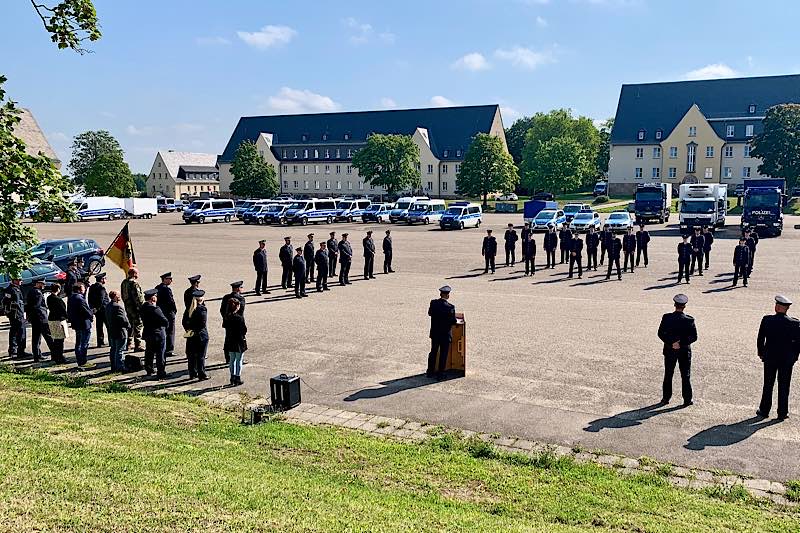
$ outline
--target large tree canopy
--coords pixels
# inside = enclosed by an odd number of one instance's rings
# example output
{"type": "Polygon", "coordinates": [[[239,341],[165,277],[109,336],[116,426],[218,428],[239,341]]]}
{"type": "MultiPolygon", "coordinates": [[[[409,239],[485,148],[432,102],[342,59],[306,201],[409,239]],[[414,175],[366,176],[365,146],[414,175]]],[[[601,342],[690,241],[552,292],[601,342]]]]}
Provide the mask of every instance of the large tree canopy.
{"type": "Polygon", "coordinates": [[[751,156],[761,158],[762,162],[758,168],[759,173],[770,177],[786,179],[789,187],[795,186],[800,176],[800,104],[781,104],[768,109],[763,122],[763,132],[755,137],[752,142],[751,156]]]}
{"type": "Polygon", "coordinates": [[[528,131],[533,125],[534,117],[520,117],[510,127],[505,130],[506,140],[508,146],[508,150],[517,166],[520,166],[522,162],[522,154],[525,142],[525,137],[528,131]]]}
{"type": "Polygon", "coordinates": [[[99,157],[106,154],[116,153],[123,154],[120,143],[113,136],[110,132],[103,130],[97,131],[89,131],[79,134],[73,140],[72,147],[72,155],[68,167],[72,178],[76,185],[83,185],[92,168],[99,157]]]}
{"type": "Polygon", "coordinates": [[[456,180],[457,190],[462,195],[482,197],[484,207],[486,207],[489,194],[493,192],[512,192],[519,181],[517,169],[511,156],[506,150],[501,139],[496,136],[484,133],[477,133],[466,153],[456,180]]]}
{"type": "Polygon", "coordinates": [[[597,168],[599,173],[607,174],[609,166],[610,156],[610,144],[611,134],[615,118],[609,118],[601,125],[599,132],[600,142],[597,155],[597,168]]]}
{"type": "Polygon", "coordinates": [[[421,177],[418,169],[419,159],[419,149],[410,136],[389,134],[372,134],[367,140],[366,146],[358,150],[352,160],[352,165],[357,169],[360,176],[368,183],[375,186],[384,186],[389,194],[408,188],[419,188],[421,184],[421,177]]]}
{"type": "Polygon", "coordinates": [[[535,164],[527,170],[526,175],[529,185],[533,189],[552,191],[572,191],[581,185],[582,177],[588,168],[592,167],[594,162],[588,158],[586,152],[578,141],[568,136],[558,136],[538,143],[536,149],[535,164]]]}
{"type": "Polygon", "coordinates": [[[97,41],[101,36],[96,11],[91,0],[64,0],[50,7],[44,2],[38,2],[31,0],[32,5],[41,19],[45,29],[50,35],[52,42],[56,44],[59,49],[69,48],[81,54],[88,52],[81,43],[85,41],[97,41]]]}
{"type": "Polygon", "coordinates": [[[84,188],[86,196],[100,196],[131,197],[136,191],[136,186],[128,164],[123,159],[121,152],[115,151],[101,154],[97,157],[85,177],[84,188]]]}
{"type": "Polygon", "coordinates": [[[238,147],[231,166],[231,172],[234,178],[231,184],[231,191],[235,196],[245,198],[270,198],[279,192],[279,186],[275,169],[260,156],[255,144],[251,141],[244,141],[238,147]]]}

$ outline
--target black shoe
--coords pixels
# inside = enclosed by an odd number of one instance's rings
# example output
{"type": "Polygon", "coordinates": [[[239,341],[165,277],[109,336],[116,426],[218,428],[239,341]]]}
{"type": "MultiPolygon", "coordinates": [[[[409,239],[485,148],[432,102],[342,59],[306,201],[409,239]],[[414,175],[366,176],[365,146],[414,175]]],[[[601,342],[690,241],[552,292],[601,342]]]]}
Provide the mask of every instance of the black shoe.
{"type": "Polygon", "coordinates": [[[767,413],[763,413],[760,409],[756,411],[756,416],[763,418],[768,418],[769,414],[767,413]]]}
{"type": "Polygon", "coordinates": [[[310,296],[306,293],[304,293],[300,295],[302,296],[300,297],[306,297],[310,296]]]}
{"type": "Polygon", "coordinates": [[[435,376],[435,372],[431,371],[426,371],[425,376],[431,378],[433,378],[435,376]]]}
{"type": "Polygon", "coordinates": [[[145,370],[147,376],[151,376],[153,374],[153,370],[151,369],[145,369],[145,370]]]}
{"type": "Polygon", "coordinates": [[[683,407],[687,407],[692,405],[695,403],[691,400],[687,400],[689,401],[684,401],[683,406],[683,407]]]}
{"type": "Polygon", "coordinates": [[[786,414],[780,415],[779,414],[777,418],[779,421],[783,421],[788,419],[789,417],[788,413],[786,414]]]}
{"type": "Polygon", "coordinates": [[[157,375],[157,379],[161,380],[162,379],[166,379],[168,378],[168,374],[166,373],[158,373],[157,375]]]}
{"type": "Polygon", "coordinates": [[[661,406],[669,404],[670,399],[662,398],[657,404],[661,406]]]}
{"type": "Polygon", "coordinates": [[[389,269],[389,273],[394,273],[395,271],[391,269],[389,269]]]}
{"type": "Polygon", "coordinates": [[[376,277],[374,276],[370,276],[369,279],[376,279],[376,277]]]}
{"type": "Polygon", "coordinates": [[[195,379],[197,378],[197,374],[195,373],[190,373],[189,376],[190,379],[195,379]]]}
{"type": "Polygon", "coordinates": [[[199,375],[197,379],[200,381],[204,381],[209,379],[207,375],[203,374],[201,375],[199,375]]]}
{"type": "Polygon", "coordinates": [[[256,296],[260,296],[261,294],[261,292],[256,291],[255,294],[256,296]]]}

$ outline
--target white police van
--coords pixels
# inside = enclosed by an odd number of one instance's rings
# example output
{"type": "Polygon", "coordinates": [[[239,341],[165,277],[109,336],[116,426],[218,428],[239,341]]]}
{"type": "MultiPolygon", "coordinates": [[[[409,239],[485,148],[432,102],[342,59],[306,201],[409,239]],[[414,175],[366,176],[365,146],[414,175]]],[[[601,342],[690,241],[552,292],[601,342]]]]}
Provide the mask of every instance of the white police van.
{"type": "Polygon", "coordinates": [[[429,198],[424,196],[420,197],[415,197],[402,197],[398,199],[393,210],[389,213],[389,219],[390,223],[406,220],[409,208],[416,202],[424,200],[429,200],[429,198]]]}
{"type": "Polygon", "coordinates": [[[439,224],[441,229],[463,229],[466,227],[480,227],[482,220],[482,209],[480,204],[467,202],[453,202],[448,208],[441,218],[439,224]]]}
{"type": "Polygon", "coordinates": [[[306,225],[310,222],[325,222],[329,224],[334,221],[338,213],[336,200],[332,199],[310,199],[308,200],[298,200],[292,203],[286,211],[284,215],[287,224],[291,225],[297,223],[302,225],[306,225]]]}
{"type": "Polygon", "coordinates": [[[336,221],[342,221],[353,222],[353,221],[361,218],[365,209],[366,209],[370,206],[371,201],[367,199],[358,199],[354,200],[340,200],[337,204],[337,210],[336,221]]]}
{"type": "Polygon", "coordinates": [[[236,216],[236,209],[233,200],[223,199],[199,199],[191,202],[191,204],[185,208],[182,215],[183,220],[187,225],[193,222],[204,223],[207,221],[220,221],[229,222],[236,216]]]}
{"type": "Polygon", "coordinates": [[[110,197],[87,197],[72,201],[76,214],[77,221],[92,220],[112,220],[125,217],[126,213],[124,207],[124,200],[120,198],[110,197]]]}
{"type": "Polygon", "coordinates": [[[413,224],[420,221],[424,224],[429,224],[432,222],[439,222],[447,208],[444,200],[422,200],[414,203],[409,209],[407,216],[407,220],[408,224],[413,224]]]}

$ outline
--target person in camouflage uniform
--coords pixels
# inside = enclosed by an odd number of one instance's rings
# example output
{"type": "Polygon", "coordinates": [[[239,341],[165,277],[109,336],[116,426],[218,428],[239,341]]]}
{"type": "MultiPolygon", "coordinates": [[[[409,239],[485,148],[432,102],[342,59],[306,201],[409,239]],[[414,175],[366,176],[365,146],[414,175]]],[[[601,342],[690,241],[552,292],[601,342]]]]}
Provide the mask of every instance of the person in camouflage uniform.
{"type": "Polygon", "coordinates": [[[121,295],[130,325],[128,340],[127,350],[131,350],[132,342],[134,345],[134,351],[139,352],[145,351],[142,345],[143,324],[141,317],[141,307],[144,302],[144,295],[141,287],[138,281],[138,269],[131,267],[128,271],[128,278],[121,283],[121,295]]]}

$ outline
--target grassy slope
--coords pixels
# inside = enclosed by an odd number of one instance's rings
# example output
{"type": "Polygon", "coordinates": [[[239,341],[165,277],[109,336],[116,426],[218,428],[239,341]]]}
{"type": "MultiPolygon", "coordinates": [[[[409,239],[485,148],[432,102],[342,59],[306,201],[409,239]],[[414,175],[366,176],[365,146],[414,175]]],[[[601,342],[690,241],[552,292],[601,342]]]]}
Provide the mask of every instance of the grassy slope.
{"type": "Polygon", "coordinates": [[[730,503],[702,493],[674,489],[656,475],[625,478],[603,468],[543,456],[536,462],[522,456],[474,457],[487,450],[473,444],[468,454],[463,442],[445,434],[426,445],[401,444],[330,428],[310,428],[275,422],[252,427],[240,426],[232,416],[183,397],[164,398],[85,387],[70,388],[46,374],[22,375],[0,373],[0,531],[60,530],[89,531],[167,530],[402,531],[605,531],[615,529],[642,531],[798,531],[800,514],[746,499],[730,503]]]}

